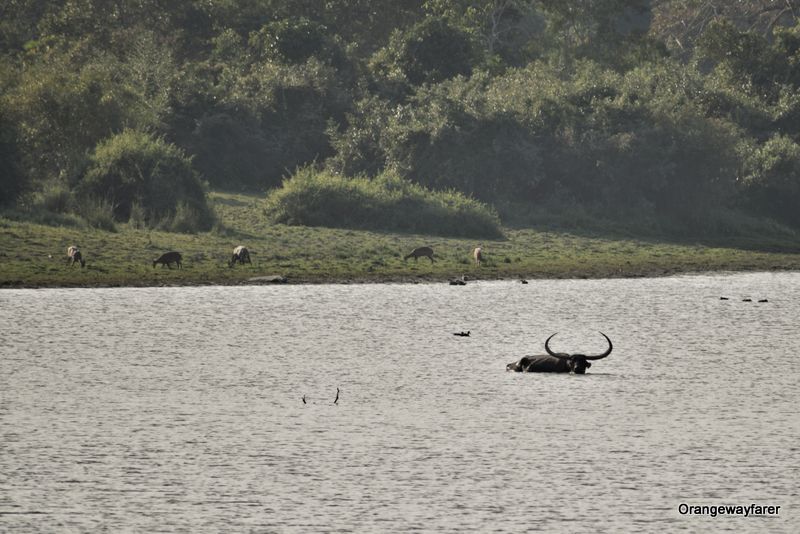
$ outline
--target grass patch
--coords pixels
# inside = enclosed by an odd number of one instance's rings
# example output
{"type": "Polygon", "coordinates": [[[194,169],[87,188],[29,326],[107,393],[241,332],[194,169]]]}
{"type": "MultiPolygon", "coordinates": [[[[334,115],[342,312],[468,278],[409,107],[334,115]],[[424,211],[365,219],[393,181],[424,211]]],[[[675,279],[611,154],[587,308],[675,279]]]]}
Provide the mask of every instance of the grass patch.
{"type": "Polygon", "coordinates": [[[402,233],[273,224],[264,215],[267,201],[255,195],[211,193],[209,199],[219,219],[215,230],[194,235],[138,228],[131,224],[117,224],[115,233],[86,225],[52,226],[0,217],[0,287],[65,286],[135,286],[244,283],[249,277],[281,275],[294,282],[401,281],[438,281],[465,275],[475,279],[615,277],[659,275],[694,271],[800,269],[800,254],[750,251],[734,246],[717,246],[583,235],[564,231],[524,229],[506,229],[504,239],[479,239],[402,233]],[[152,259],[169,250],[183,252],[183,269],[152,268],[152,259]],[[234,247],[242,243],[250,249],[253,265],[229,267],[227,262],[234,247]],[[427,260],[403,262],[403,256],[420,245],[433,246],[437,260],[433,265],[427,260]],[[86,268],[66,266],[65,250],[74,243],[81,248],[87,263],[86,268]],[[486,258],[483,266],[477,268],[471,258],[471,250],[481,244],[486,258]]]}

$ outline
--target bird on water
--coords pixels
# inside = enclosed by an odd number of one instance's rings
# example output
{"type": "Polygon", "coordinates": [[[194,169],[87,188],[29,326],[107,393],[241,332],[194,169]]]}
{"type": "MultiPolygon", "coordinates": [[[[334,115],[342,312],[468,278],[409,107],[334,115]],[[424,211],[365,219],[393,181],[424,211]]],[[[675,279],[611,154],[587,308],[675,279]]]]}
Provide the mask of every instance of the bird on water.
{"type": "Polygon", "coordinates": [[[339,395],[339,389],[337,386],[337,391],[335,401],[334,399],[334,404],[336,404],[338,403],[339,395]]]}

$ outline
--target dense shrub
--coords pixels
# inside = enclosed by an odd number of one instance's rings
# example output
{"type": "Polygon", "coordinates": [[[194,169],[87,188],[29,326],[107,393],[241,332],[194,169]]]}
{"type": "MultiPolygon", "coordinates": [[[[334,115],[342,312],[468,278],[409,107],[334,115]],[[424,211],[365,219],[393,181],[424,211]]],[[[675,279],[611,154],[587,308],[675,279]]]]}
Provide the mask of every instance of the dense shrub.
{"type": "Polygon", "coordinates": [[[325,26],[302,17],[298,19],[285,19],[269,23],[250,36],[250,46],[264,57],[275,59],[289,63],[302,63],[314,56],[322,56],[328,53],[329,49],[325,46],[329,42],[325,26]]]}
{"type": "Polygon", "coordinates": [[[63,181],[53,180],[43,183],[31,196],[30,206],[34,209],[38,209],[56,214],[63,214],[75,211],[77,207],[73,193],[63,181]]]}
{"type": "Polygon", "coordinates": [[[335,173],[350,176],[362,175],[375,176],[384,170],[387,157],[381,138],[386,134],[390,113],[389,103],[379,98],[374,97],[361,100],[355,103],[352,112],[346,115],[346,127],[329,127],[328,131],[329,141],[335,153],[326,162],[326,167],[335,173]]]}
{"type": "Polygon", "coordinates": [[[78,206],[78,213],[90,227],[112,232],[116,232],[116,227],[114,215],[114,206],[108,199],[94,198],[88,198],[78,206]]]}
{"type": "Polygon", "coordinates": [[[509,116],[499,115],[484,117],[467,115],[432,133],[425,129],[411,129],[404,135],[389,144],[389,162],[406,170],[409,179],[426,187],[436,189],[455,189],[489,202],[511,197],[532,198],[541,177],[542,147],[533,133],[509,116]]]}
{"type": "Polygon", "coordinates": [[[229,190],[238,188],[254,190],[265,188],[269,185],[276,184],[283,171],[279,160],[278,142],[273,138],[268,138],[266,133],[252,116],[241,114],[237,115],[222,112],[204,116],[197,120],[195,128],[188,142],[195,166],[208,180],[213,186],[229,190]]]}
{"type": "Polygon", "coordinates": [[[786,136],[776,136],[759,147],[747,151],[745,158],[745,174],[741,185],[744,203],[755,212],[794,226],[800,226],[800,154],[800,146],[786,136]]]}
{"type": "Polygon", "coordinates": [[[17,203],[8,210],[63,216],[81,213],[93,227],[127,219],[133,226],[184,230],[207,227],[210,214],[191,166],[218,188],[260,190],[279,187],[288,170],[312,164],[344,176],[378,177],[388,172],[430,190],[454,190],[492,205],[518,220],[536,220],[555,212],[591,225],[598,215],[622,221],[647,217],[699,227],[702,213],[740,207],[793,224],[795,145],[800,142],[800,26],[784,3],[759,0],[724,2],[621,0],[554,0],[487,2],[441,0],[166,2],[153,0],[42,2],[12,1],[0,21],[0,202],[17,203]],[[666,45],[677,47],[674,57],[665,56],[666,45]]]}
{"type": "Polygon", "coordinates": [[[89,167],[78,186],[79,196],[85,201],[108,202],[112,208],[113,218],[117,221],[129,221],[135,204],[145,211],[145,219],[151,226],[165,219],[172,220],[176,215],[179,204],[184,203],[198,215],[192,217],[195,224],[193,228],[181,226],[183,231],[196,231],[209,229],[213,222],[212,213],[206,202],[204,189],[188,158],[177,147],[144,132],[127,130],[99,144],[90,158],[89,167]]]}
{"type": "Polygon", "coordinates": [[[297,66],[268,61],[244,67],[241,72],[233,68],[225,68],[218,88],[219,100],[198,121],[187,144],[194,155],[199,169],[214,185],[231,187],[240,184],[261,189],[279,186],[286,171],[318,160],[323,160],[333,154],[327,131],[331,122],[342,121],[349,106],[351,95],[339,77],[338,70],[312,57],[297,66]],[[235,161],[234,168],[224,168],[226,164],[235,161]],[[234,172],[242,172],[234,179],[234,172]]]}
{"type": "Polygon", "coordinates": [[[37,64],[23,73],[19,85],[7,95],[9,110],[13,111],[19,130],[23,160],[30,175],[38,179],[55,178],[74,182],[85,164],[86,155],[102,138],[119,129],[127,114],[127,91],[121,89],[114,98],[107,98],[112,83],[112,74],[106,65],[90,63],[74,71],[63,65],[70,62],[70,56],[56,56],[37,64]]]}
{"type": "Polygon", "coordinates": [[[435,17],[425,19],[405,31],[397,31],[393,34],[387,47],[378,52],[372,60],[372,69],[381,76],[391,78],[402,77],[413,85],[420,85],[424,83],[437,83],[461,75],[470,75],[478,61],[479,55],[470,35],[464,31],[448,23],[446,19],[435,17]]]}
{"type": "Polygon", "coordinates": [[[531,210],[559,203],[574,211],[578,204],[610,217],[653,209],[659,217],[683,219],[698,225],[703,211],[730,200],[738,164],[735,149],[741,136],[725,114],[719,118],[707,116],[691,96],[706,93],[701,76],[666,61],[622,75],[591,61],[581,61],[568,74],[538,62],[523,69],[511,69],[501,76],[474,75],[468,79],[460,77],[417,90],[406,104],[393,107],[378,99],[361,102],[344,130],[331,135],[338,154],[327,163],[335,172],[377,174],[381,168],[393,169],[411,181],[432,189],[455,189],[502,207],[504,215],[513,215],[508,209],[531,210]]]}
{"type": "Polygon", "coordinates": [[[16,142],[16,129],[6,117],[0,101],[0,205],[14,203],[17,197],[29,187],[29,181],[21,164],[21,155],[16,142]]]}
{"type": "Polygon", "coordinates": [[[459,236],[498,237],[502,235],[498,218],[494,210],[483,204],[454,191],[431,191],[407,181],[388,171],[373,179],[361,177],[349,178],[306,167],[297,171],[293,177],[285,181],[282,188],[274,191],[267,198],[266,214],[273,222],[297,225],[338,227],[459,236]]]}
{"type": "Polygon", "coordinates": [[[406,104],[394,107],[386,101],[375,98],[359,102],[343,131],[331,133],[332,142],[338,153],[327,163],[335,171],[350,175],[361,173],[375,175],[385,168],[391,168],[412,181],[432,189],[456,189],[484,201],[494,202],[507,197],[532,197],[541,175],[539,168],[542,156],[542,136],[506,109],[491,110],[487,106],[487,76],[475,75],[470,78],[457,77],[439,84],[422,88],[406,104]]]}

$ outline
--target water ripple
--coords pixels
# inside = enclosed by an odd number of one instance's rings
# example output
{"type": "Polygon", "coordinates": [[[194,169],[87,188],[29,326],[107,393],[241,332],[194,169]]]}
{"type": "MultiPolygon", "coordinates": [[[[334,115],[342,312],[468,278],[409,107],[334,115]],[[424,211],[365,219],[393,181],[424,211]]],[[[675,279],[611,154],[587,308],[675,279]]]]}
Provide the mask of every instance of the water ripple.
{"type": "Polygon", "coordinates": [[[0,422],[0,530],[19,532],[65,531],[322,532],[380,531],[469,532],[508,531],[631,532],[716,530],[798,532],[798,385],[796,319],[800,313],[800,274],[782,273],[678,277],[657,279],[472,283],[457,289],[442,285],[232,287],[0,291],[0,422]],[[584,376],[505,373],[505,363],[543,351],[544,338],[557,331],[556,350],[598,352],[605,346],[599,330],[613,338],[615,351],[584,376]],[[678,504],[751,504],[781,505],[778,518],[682,516],[678,504]],[[741,302],[743,296],[769,299],[769,303],[741,302]],[[452,332],[471,330],[470,338],[453,337],[452,332]]]}

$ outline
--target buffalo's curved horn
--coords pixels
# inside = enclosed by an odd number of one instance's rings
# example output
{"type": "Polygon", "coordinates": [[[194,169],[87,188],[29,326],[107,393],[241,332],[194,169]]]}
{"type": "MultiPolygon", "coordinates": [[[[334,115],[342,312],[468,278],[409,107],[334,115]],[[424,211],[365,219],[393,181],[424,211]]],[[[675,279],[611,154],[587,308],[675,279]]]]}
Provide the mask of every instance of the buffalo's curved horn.
{"type": "Polygon", "coordinates": [[[545,348],[548,354],[554,357],[561,359],[569,359],[571,355],[564,353],[554,353],[549,347],[549,343],[550,339],[556,335],[558,333],[555,333],[548,337],[545,343],[545,348]]]}
{"type": "Polygon", "coordinates": [[[600,332],[607,340],[609,345],[607,350],[603,354],[591,356],[585,356],[585,360],[595,360],[607,357],[612,351],[613,347],[611,340],[604,333],[600,332]]]}

